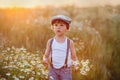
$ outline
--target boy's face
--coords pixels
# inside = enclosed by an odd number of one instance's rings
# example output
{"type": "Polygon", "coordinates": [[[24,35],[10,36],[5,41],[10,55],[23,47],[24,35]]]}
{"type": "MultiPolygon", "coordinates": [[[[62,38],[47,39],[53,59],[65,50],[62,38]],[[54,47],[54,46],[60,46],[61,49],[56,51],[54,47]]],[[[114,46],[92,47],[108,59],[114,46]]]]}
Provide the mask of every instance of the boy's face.
{"type": "Polygon", "coordinates": [[[64,22],[60,21],[62,22],[56,22],[58,21],[54,22],[53,27],[54,31],[56,35],[65,35],[65,34],[67,31],[68,30],[66,26],[67,26],[64,22]]]}

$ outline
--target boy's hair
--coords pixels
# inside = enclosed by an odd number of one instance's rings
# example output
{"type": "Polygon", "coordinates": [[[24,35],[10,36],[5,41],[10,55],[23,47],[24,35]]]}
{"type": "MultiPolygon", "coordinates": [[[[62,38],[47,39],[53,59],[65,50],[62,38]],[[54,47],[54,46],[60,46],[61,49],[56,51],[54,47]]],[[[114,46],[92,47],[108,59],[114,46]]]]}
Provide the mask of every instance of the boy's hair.
{"type": "MultiPolygon", "coordinates": [[[[52,25],[55,23],[64,23],[65,24],[67,29],[69,30],[69,24],[65,22],[62,20],[57,19],[59,20],[54,20],[52,23],[52,25]]],[[[52,26],[52,27],[53,27],[54,26],[52,26]]]]}

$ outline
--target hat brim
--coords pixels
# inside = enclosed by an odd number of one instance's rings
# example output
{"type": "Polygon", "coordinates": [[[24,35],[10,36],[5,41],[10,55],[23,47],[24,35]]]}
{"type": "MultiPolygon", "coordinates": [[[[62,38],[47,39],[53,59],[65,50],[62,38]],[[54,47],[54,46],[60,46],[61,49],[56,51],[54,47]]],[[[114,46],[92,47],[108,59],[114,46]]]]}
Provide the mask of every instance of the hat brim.
{"type": "Polygon", "coordinates": [[[64,19],[60,18],[55,18],[57,19],[52,19],[51,24],[54,24],[55,21],[60,20],[68,24],[72,23],[70,22],[72,21],[68,21],[64,19]]]}

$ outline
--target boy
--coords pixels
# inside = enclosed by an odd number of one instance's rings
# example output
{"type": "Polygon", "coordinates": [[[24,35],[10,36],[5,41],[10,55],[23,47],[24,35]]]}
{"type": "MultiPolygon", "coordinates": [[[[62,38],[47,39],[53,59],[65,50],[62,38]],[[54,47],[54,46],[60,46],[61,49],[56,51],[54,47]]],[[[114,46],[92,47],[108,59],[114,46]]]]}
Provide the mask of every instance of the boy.
{"type": "MultiPolygon", "coordinates": [[[[46,66],[48,66],[49,55],[51,59],[49,69],[49,80],[72,80],[72,76],[71,69],[72,61],[75,62],[79,61],[78,60],[76,55],[73,41],[67,38],[66,33],[69,29],[71,21],[71,18],[68,17],[63,15],[57,15],[53,17],[51,21],[52,28],[55,33],[55,36],[53,38],[48,40],[46,49],[45,53],[43,57],[43,64],[46,66]]],[[[77,68],[77,65],[74,65],[75,68],[77,68]]]]}

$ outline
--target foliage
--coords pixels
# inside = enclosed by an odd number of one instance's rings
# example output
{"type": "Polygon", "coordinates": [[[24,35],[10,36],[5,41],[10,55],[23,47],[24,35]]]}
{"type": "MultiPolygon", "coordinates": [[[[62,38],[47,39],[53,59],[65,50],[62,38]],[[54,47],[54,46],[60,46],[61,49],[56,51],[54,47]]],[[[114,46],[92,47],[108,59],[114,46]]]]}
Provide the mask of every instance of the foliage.
{"type": "Polygon", "coordinates": [[[48,76],[48,71],[43,65],[40,60],[41,60],[40,57],[40,53],[38,50],[36,53],[32,53],[28,52],[25,48],[17,48],[13,47],[11,48],[7,48],[5,51],[4,49],[0,55],[0,60],[1,58],[0,65],[1,63],[0,68],[1,72],[0,73],[0,77],[3,78],[7,79],[8,80],[33,80],[35,79],[40,80],[46,80],[48,76]]]}

